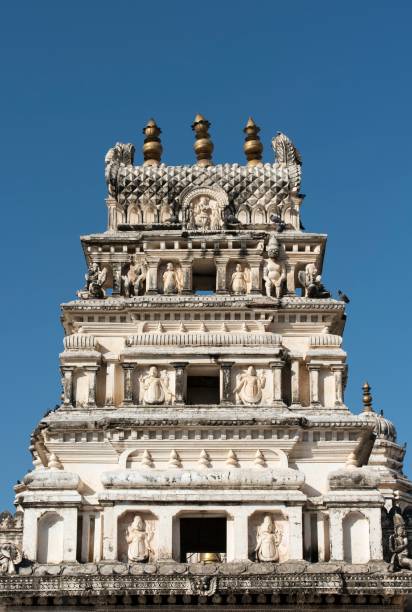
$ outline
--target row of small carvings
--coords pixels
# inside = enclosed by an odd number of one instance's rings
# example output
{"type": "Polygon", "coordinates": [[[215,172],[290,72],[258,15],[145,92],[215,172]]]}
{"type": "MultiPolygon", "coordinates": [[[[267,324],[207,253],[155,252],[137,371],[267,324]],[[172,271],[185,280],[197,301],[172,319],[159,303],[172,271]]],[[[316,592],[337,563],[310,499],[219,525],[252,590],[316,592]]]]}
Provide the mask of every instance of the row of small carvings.
{"type": "MultiPolygon", "coordinates": [[[[126,346],[135,346],[147,344],[151,345],[166,344],[174,345],[185,344],[216,344],[217,341],[223,340],[223,344],[249,344],[264,345],[268,344],[277,346],[281,346],[282,342],[282,335],[271,333],[254,334],[256,333],[243,334],[235,333],[231,334],[226,332],[209,334],[193,332],[185,335],[185,329],[172,330],[169,332],[164,326],[153,333],[146,333],[129,336],[126,340],[126,346]],[[209,341],[204,339],[209,337],[209,341]]],[[[99,350],[99,342],[95,336],[86,334],[70,334],[63,339],[65,351],[95,351],[99,350]]],[[[322,334],[309,337],[309,347],[314,349],[319,348],[340,348],[342,343],[342,337],[338,335],[328,334],[322,334]]],[[[204,330],[207,333],[207,329],[203,322],[204,330]]]]}

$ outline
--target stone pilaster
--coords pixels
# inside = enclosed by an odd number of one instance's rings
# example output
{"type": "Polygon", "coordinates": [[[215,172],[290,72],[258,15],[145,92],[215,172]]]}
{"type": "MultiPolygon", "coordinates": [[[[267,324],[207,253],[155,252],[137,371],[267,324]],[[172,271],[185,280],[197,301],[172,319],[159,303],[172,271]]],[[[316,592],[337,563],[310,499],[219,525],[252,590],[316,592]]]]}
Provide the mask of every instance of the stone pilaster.
{"type": "Polygon", "coordinates": [[[295,275],[296,264],[292,263],[290,263],[286,265],[286,286],[287,294],[292,296],[296,294],[295,275]]]}
{"type": "Polygon", "coordinates": [[[300,378],[299,374],[300,366],[300,360],[296,358],[292,358],[291,361],[291,408],[295,407],[297,408],[301,408],[300,393],[300,378]]]}
{"type": "Polygon", "coordinates": [[[188,363],[189,362],[174,362],[170,364],[175,368],[175,404],[185,404],[185,369],[188,363]]]}
{"type": "Polygon", "coordinates": [[[220,362],[222,379],[220,404],[228,404],[232,403],[231,390],[231,378],[232,378],[231,374],[232,366],[236,363],[231,361],[229,362],[220,362]]]}
{"type": "Polygon", "coordinates": [[[192,262],[182,262],[181,267],[182,265],[183,281],[183,285],[182,294],[191,294],[193,290],[192,289],[192,262]]]}
{"type": "Polygon", "coordinates": [[[343,405],[343,376],[346,369],[344,365],[337,365],[330,367],[334,375],[335,389],[335,407],[339,407],[343,405]]]}
{"type": "Polygon", "coordinates": [[[92,407],[96,405],[96,376],[98,369],[99,371],[99,366],[85,366],[84,369],[88,375],[88,395],[87,406],[92,407]]]}
{"type": "Polygon", "coordinates": [[[116,231],[117,227],[117,202],[115,198],[111,196],[108,196],[106,200],[107,205],[108,209],[108,227],[109,231],[116,231]]]}
{"type": "Polygon", "coordinates": [[[124,390],[123,405],[125,406],[133,404],[133,395],[132,378],[132,374],[135,367],[135,363],[122,363],[122,366],[124,374],[124,390]]]}
{"type": "Polygon", "coordinates": [[[63,405],[67,407],[73,406],[73,375],[75,368],[74,366],[61,366],[62,377],[63,395],[63,405]]]}
{"type": "Polygon", "coordinates": [[[319,377],[320,365],[314,364],[308,364],[309,375],[310,397],[310,402],[311,406],[320,406],[319,395],[319,377]]]}
{"type": "Polygon", "coordinates": [[[121,272],[122,264],[119,262],[115,262],[112,264],[113,284],[112,295],[115,296],[120,296],[121,294],[121,272]]]}
{"type": "Polygon", "coordinates": [[[216,268],[216,293],[221,294],[228,293],[229,289],[226,284],[226,271],[228,262],[228,258],[218,257],[215,258],[216,268]]]}
{"type": "Polygon", "coordinates": [[[146,294],[158,294],[157,275],[157,265],[158,267],[157,261],[149,261],[148,266],[146,282],[146,294]]]}
{"type": "Polygon", "coordinates": [[[251,277],[251,287],[250,294],[260,295],[262,294],[261,279],[261,269],[262,261],[261,257],[251,256],[249,255],[247,259],[250,267],[251,277]]]}
{"type": "Polygon", "coordinates": [[[273,388],[272,403],[275,405],[283,405],[282,394],[282,372],[284,365],[284,361],[280,359],[270,362],[270,365],[272,370],[273,384],[273,388]]]}

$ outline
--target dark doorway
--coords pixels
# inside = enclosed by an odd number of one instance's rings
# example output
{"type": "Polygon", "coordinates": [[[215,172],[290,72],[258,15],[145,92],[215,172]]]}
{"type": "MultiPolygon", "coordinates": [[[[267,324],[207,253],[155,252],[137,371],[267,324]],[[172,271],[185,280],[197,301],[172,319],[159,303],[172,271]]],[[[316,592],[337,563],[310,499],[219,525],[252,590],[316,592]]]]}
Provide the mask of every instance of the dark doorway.
{"type": "Polygon", "coordinates": [[[180,561],[185,562],[194,553],[219,553],[224,556],[226,552],[226,517],[208,518],[180,518],[180,561]]]}
{"type": "Polygon", "coordinates": [[[192,267],[192,276],[193,290],[195,293],[206,294],[216,293],[216,266],[212,260],[204,259],[199,260],[194,260],[192,267]]]}
{"type": "Polygon", "coordinates": [[[219,404],[220,396],[220,380],[218,375],[214,376],[191,376],[189,375],[187,379],[187,404],[193,405],[196,404],[219,404]]]}

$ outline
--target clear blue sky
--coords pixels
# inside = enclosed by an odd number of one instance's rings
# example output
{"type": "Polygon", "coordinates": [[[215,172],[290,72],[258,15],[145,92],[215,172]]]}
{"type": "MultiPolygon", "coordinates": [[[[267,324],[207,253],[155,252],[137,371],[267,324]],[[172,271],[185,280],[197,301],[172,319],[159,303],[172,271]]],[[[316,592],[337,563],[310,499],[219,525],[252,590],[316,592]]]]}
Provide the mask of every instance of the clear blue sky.
{"type": "MultiPolygon", "coordinates": [[[[411,63],[410,30],[412,7],[410,2],[304,0],[214,1],[203,3],[164,0],[157,2],[91,0],[64,2],[27,0],[3,3],[0,29],[1,65],[0,160],[2,212],[2,368],[0,508],[12,506],[12,486],[31,466],[28,447],[30,433],[45,411],[57,404],[61,390],[57,354],[63,349],[58,304],[73,298],[82,285],[85,268],[78,235],[106,229],[104,154],[116,141],[135,142],[139,162],[143,125],[153,115],[163,130],[164,161],[175,165],[194,161],[190,124],[198,111],[211,120],[216,162],[243,162],[242,130],[250,114],[261,127],[265,162],[273,159],[269,140],[280,129],[292,138],[303,155],[303,222],[307,230],[329,233],[324,281],[335,292],[340,288],[351,297],[345,339],[350,368],[346,400],[354,412],[361,407],[361,385],[366,377],[372,386],[375,406],[396,422],[400,441],[412,441],[410,388],[412,343],[410,320],[411,281],[409,255],[411,224],[410,184],[411,166],[411,63]]],[[[412,448],[405,467],[411,475],[412,448]]]]}

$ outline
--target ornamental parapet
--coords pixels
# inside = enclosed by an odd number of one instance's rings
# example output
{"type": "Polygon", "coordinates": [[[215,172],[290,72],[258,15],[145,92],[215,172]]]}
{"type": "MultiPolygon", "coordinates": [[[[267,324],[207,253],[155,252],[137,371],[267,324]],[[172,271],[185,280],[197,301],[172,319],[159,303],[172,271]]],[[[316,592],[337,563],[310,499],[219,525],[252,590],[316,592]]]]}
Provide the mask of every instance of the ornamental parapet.
{"type": "Polygon", "coordinates": [[[271,333],[201,333],[188,333],[145,333],[133,335],[128,337],[126,343],[128,347],[141,346],[213,346],[215,347],[232,345],[245,346],[256,346],[267,345],[280,346],[282,338],[280,335],[271,333]]]}

